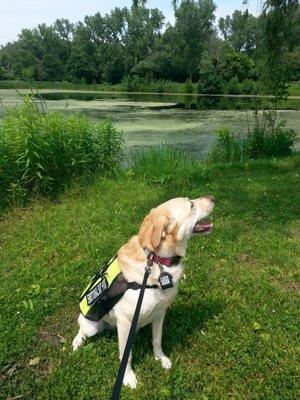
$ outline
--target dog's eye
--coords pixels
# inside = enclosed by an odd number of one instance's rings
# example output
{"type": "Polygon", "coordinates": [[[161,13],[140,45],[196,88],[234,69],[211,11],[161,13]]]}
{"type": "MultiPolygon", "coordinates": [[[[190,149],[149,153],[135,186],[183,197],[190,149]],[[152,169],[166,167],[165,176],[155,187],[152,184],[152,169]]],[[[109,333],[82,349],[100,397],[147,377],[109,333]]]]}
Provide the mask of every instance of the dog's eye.
{"type": "Polygon", "coordinates": [[[194,204],[191,200],[190,202],[191,206],[191,210],[192,209],[194,208],[194,204]]]}

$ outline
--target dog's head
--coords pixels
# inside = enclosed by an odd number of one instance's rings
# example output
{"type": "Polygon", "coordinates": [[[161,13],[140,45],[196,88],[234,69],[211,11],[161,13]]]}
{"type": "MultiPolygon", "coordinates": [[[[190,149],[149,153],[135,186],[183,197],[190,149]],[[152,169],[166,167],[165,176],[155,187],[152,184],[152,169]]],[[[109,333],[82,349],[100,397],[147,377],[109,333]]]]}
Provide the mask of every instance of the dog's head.
{"type": "Polygon", "coordinates": [[[139,241],[141,246],[157,253],[162,256],[185,255],[187,244],[190,237],[194,234],[200,235],[210,233],[212,229],[212,222],[201,222],[202,219],[207,217],[213,209],[215,202],[214,196],[207,196],[192,200],[186,198],[178,198],[172,199],[151,210],[144,220],[140,228],[139,235],[139,241]]]}

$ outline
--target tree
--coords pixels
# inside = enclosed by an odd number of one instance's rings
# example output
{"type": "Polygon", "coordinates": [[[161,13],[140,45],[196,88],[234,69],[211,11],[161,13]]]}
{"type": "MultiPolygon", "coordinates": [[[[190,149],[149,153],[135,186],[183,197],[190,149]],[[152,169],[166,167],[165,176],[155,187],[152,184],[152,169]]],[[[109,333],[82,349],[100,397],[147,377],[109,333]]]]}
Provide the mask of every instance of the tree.
{"type": "Polygon", "coordinates": [[[133,73],[145,78],[149,78],[154,80],[159,79],[171,80],[174,75],[174,68],[176,61],[172,56],[172,55],[164,51],[155,51],[143,60],[141,61],[133,67],[132,72],[133,73]]]}
{"type": "Polygon", "coordinates": [[[74,31],[74,24],[70,23],[68,19],[61,18],[63,19],[57,19],[54,24],[53,27],[54,31],[58,34],[60,38],[66,42],[71,42],[73,33],[74,31]]]}
{"type": "Polygon", "coordinates": [[[216,7],[212,0],[182,0],[179,6],[175,8],[175,28],[181,40],[182,46],[182,56],[186,61],[185,67],[190,79],[196,78],[198,74],[198,66],[203,52],[207,47],[208,42],[213,30],[213,22],[215,18],[214,13],[216,7]]]}
{"type": "Polygon", "coordinates": [[[187,64],[183,50],[184,48],[184,42],[180,36],[176,28],[168,24],[164,33],[164,34],[157,36],[152,53],[153,57],[150,58],[156,57],[155,53],[161,54],[157,56],[160,65],[164,64],[163,71],[166,71],[167,65],[169,63],[170,70],[170,74],[169,78],[173,81],[185,82],[189,75],[186,69],[186,64],[187,64]],[[166,54],[168,55],[164,62],[160,59],[162,54],[166,54]]]}
{"type": "Polygon", "coordinates": [[[96,64],[96,47],[91,38],[91,33],[88,28],[81,23],[78,23],[75,27],[74,33],[74,37],[72,43],[71,52],[69,60],[67,67],[70,80],[79,80],[84,79],[87,83],[91,83],[98,78],[96,64]]]}
{"type": "Polygon", "coordinates": [[[62,80],[65,76],[65,66],[70,54],[70,43],[60,37],[58,33],[53,26],[47,26],[43,24],[32,30],[27,29],[23,29],[18,40],[3,47],[1,51],[1,60],[12,73],[14,77],[19,79],[52,80],[62,80]]]}
{"type": "Polygon", "coordinates": [[[261,35],[260,23],[259,19],[248,13],[248,11],[244,12],[244,13],[238,10],[235,10],[231,17],[227,15],[226,18],[220,18],[218,25],[221,32],[225,40],[229,42],[235,51],[241,52],[245,52],[251,56],[255,51],[258,45],[261,35]]]}
{"type": "Polygon", "coordinates": [[[90,39],[94,46],[95,67],[97,71],[97,81],[102,81],[114,83],[120,82],[125,72],[126,56],[126,52],[124,44],[124,37],[126,33],[126,17],[127,9],[116,8],[104,16],[97,12],[94,16],[89,16],[85,17],[85,25],[90,34],[90,39]]]}
{"type": "Polygon", "coordinates": [[[147,9],[145,6],[146,1],[133,1],[132,8],[126,12],[126,22],[127,28],[124,37],[124,44],[126,48],[127,62],[127,66],[129,69],[133,68],[136,64],[150,54],[155,42],[156,37],[163,25],[164,16],[160,10],[156,9],[147,9]]]}
{"type": "Polygon", "coordinates": [[[222,87],[223,81],[221,76],[218,72],[218,61],[214,58],[213,58],[208,51],[204,52],[201,60],[199,64],[199,73],[198,92],[200,93],[217,94],[222,92],[222,87]]]}
{"type": "Polygon", "coordinates": [[[232,78],[237,77],[238,81],[241,82],[248,78],[254,78],[255,64],[252,58],[245,53],[238,52],[233,49],[228,45],[225,48],[223,55],[221,59],[218,67],[220,73],[225,81],[229,82],[232,78]]]}
{"type": "Polygon", "coordinates": [[[163,14],[157,9],[150,10],[145,7],[145,1],[134,1],[131,8],[116,8],[104,16],[98,13],[94,16],[85,18],[85,23],[91,35],[91,41],[96,45],[97,61],[97,69],[100,73],[101,79],[114,83],[119,82],[123,75],[129,74],[134,66],[151,54],[157,36],[163,25],[163,14]]]}
{"type": "Polygon", "coordinates": [[[167,79],[182,82],[200,79],[199,90],[219,92],[221,87],[231,81],[233,86],[247,80],[247,85],[250,89],[260,73],[266,89],[291,79],[299,79],[299,36],[299,7],[296,0],[265,0],[262,16],[256,18],[247,12],[235,11],[232,15],[219,19],[220,38],[213,26],[215,7],[213,0],[172,0],[176,20],[174,26],[166,24],[163,32],[164,16],[160,10],[147,8],[145,0],[132,0],[131,7],[117,8],[104,15],[97,13],[74,25],[68,19],[57,19],[52,26],[41,24],[33,29],[23,29],[17,40],[0,47],[0,79],[55,80],[70,80],[91,82],[105,82],[118,83],[125,77],[141,81],[140,77],[150,79],[167,79]]]}
{"type": "Polygon", "coordinates": [[[261,66],[261,80],[266,91],[270,92],[280,97],[287,93],[286,83],[290,77],[289,68],[291,64],[285,61],[289,53],[294,50],[299,43],[299,6],[297,0],[268,0],[264,2],[263,12],[261,16],[263,36],[260,46],[261,66]]]}

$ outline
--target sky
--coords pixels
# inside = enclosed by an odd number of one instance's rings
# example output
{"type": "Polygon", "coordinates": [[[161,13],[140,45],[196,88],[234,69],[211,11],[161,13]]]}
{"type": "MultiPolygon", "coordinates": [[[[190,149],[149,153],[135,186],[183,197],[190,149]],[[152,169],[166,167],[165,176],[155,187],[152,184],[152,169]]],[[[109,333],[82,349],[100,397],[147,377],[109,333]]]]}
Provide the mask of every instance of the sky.
{"type": "MultiPolygon", "coordinates": [[[[23,28],[33,28],[42,23],[50,25],[58,18],[66,18],[72,22],[83,21],[85,15],[93,15],[98,11],[102,14],[108,13],[113,8],[118,7],[131,6],[132,0],[33,0],[0,0],[0,44],[4,44],[10,41],[16,40],[18,35],[23,28]]],[[[234,10],[238,9],[245,10],[246,6],[242,4],[244,0],[214,0],[217,7],[216,15],[217,19],[222,16],[231,15],[234,10]]],[[[148,0],[146,5],[150,8],[158,8],[163,11],[166,20],[172,23],[174,20],[171,4],[171,0],[148,0]]],[[[248,0],[249,10],[252,14],[257,15],[260,10],[260,0],[248,0]]]]}

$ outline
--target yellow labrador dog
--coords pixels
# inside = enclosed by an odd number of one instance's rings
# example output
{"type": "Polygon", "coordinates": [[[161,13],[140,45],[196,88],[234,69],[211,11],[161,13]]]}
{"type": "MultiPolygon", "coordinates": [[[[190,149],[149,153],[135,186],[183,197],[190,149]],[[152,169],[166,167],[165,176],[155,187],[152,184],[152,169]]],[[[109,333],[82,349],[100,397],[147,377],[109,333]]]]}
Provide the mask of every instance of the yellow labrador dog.
{"type": "MultiPolygon", "coordinates": [[[[138,235],[133,237],[124,245],[120,249],[117,256],[124,278],[129,282],[135,282],[142,284],[147,258],[151,257],[153,263],[147,284],[154,287],[146,289],[139,318],[138,327],[142,327],[150,323],[152,324],[153,348],[155,359],[160,360],[163,368],[167,369],[171,368],[171,361],[164,353],[161,346],[162,340],[162,329],[166,310],[175,299],[178,289],[179,282],[183,274],[183,258],[186,253],[188,241],[193,234],[203,234],[211,232],[213,223],[200,221],[207,217],[213,209],[215,201],[214,196],[205,196],[197,199],[179,198],[172,199],[151,210],[142,223],[138,235]]],[[[73,350],[77,349],[87,337],[90,337],[103,330],[105,323],[117,327],[120,360],[122,357],[140,290],[127,290],[123,296],[105,316],[98,322],[91,321],[80,314],[78,321],[80,329],[73,341],[73,350]]],[[[131,355],[130,355],[123,382],[125,386],[135,388],[137,384],[137,379],[131,365],[131,355]]]]}

